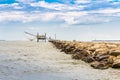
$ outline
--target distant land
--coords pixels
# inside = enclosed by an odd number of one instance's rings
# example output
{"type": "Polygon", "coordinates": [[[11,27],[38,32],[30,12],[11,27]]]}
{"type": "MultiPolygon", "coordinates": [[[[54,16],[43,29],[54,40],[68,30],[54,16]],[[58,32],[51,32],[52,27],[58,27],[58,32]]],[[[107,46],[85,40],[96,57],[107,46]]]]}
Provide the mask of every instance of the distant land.
{"type": "Polygon", "coordinates": [[[92,42],[120,42],[120,40],[92,40],[92,42]]]}
{"type": "Polygon", "coordinates": [[[0,40],[1,41],[7,41],[5,40],[0,40]]]}

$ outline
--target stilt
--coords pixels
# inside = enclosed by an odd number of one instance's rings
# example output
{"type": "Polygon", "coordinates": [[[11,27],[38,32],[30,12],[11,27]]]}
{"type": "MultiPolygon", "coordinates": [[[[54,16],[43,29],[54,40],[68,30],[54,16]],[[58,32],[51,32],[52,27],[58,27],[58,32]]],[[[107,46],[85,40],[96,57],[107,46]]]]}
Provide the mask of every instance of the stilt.
{"type": "Polygon", "coordinates": [[[37,33],[37,35],[32,34],[27,32],[25,32],[25,33],[30,35],[36,37],[38,43],[40,39],[41,40],[46,42],[47,37],[46,34],[46,33],[43,35],[39,35],[39,33],[37,33]]]}

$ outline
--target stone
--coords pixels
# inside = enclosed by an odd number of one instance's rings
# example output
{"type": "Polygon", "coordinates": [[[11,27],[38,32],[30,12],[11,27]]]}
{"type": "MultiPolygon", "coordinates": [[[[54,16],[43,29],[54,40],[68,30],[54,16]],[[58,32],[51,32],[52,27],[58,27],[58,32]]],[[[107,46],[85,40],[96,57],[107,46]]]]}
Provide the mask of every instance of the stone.
{"type": "Polygon", "coordinates": [[[93,58],[95,58],[95,60],[100,61],[105,60],[103,59],[108,59],[110,55],[104,54],[106,55],[102,54],[102,55],[99,54],[93,58]]]}
{"type": "Polygon", "coordinates": [[[78,52],[76,52],[76,53],[72,55],[72,59],[78,59],[76,60],[82,59],[83,55],[78,52]]]}
{"type": "Polygon", "coordinates": [[[115,56],[119,56],[120,55],[120,51],[112,51],[111,50],[110,55],[115,56]]]}
{"type": "Polygon", "coordinates": [[[120,56],[118,56],[114,58],[113,61],[112,68],[120,68],[120,56]]]}
{"type": "Polygon", "coordinates": [[[108,69],[109,67],[108,63],[106,62],[100,62],[96,61],[91,63],[91,67],[93,67],[95,69],[108,69]]]}
{"type": "Polygon", "coordinates": [[[56,46],[55,47],[59,49],[67,54],[72,54],[72,58],[75,59],[82,60],[88,63],[90,63],[91,66],[96,69],[106,69],[110,67],[115,68],[120,68],[120,44],[111,43],[95,42],[97,43],[91,42],[80,42],[76,41],[72,42],[73,41],[66,41],[54,40],[50,42],[52,43],[56,46]]]}
{"type": "Polygon", "coordinates": [[[112,68],[120,68],[120,63],[113,63],[112,66],[112,68]]]}

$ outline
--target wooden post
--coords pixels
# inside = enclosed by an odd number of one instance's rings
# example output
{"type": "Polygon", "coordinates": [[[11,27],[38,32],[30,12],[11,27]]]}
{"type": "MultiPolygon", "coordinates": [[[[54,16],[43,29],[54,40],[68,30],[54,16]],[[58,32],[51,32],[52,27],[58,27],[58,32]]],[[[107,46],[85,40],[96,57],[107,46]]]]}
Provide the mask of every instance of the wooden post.
{"type": "Polygon", "coordinates": [[[47,38],[46,36],[46,32],[45,34],[45,43],[47,38]]]}
{"type": "Polygon", "coordinates": [[[39,42],[39,33],[37,33],[37,42],[39,42]]]}

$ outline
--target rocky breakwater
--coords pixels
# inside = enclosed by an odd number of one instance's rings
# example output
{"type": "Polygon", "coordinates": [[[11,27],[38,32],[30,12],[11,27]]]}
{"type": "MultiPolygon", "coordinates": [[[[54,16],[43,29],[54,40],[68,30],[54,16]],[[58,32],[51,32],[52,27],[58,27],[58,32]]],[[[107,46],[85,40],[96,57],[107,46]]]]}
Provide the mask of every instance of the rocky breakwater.
{"type": "Polygon", "coordinates": [[[71,54],[73,59],[81,60],[85,61],[85,62],[90,64],[91,66],[92,67],[96,69],[106,69],[110,67],[115,68],[120,68],[120,44],[115,43],[111,43],[95,42],[80,42],[74,41],[76,42],[68,41],[64,41],[54,40],[49,42],[53,43],[53,44],[59,49],[63,52],[65,52],[67,54],[71,54]]]}

